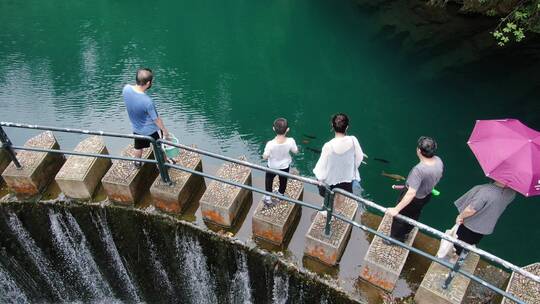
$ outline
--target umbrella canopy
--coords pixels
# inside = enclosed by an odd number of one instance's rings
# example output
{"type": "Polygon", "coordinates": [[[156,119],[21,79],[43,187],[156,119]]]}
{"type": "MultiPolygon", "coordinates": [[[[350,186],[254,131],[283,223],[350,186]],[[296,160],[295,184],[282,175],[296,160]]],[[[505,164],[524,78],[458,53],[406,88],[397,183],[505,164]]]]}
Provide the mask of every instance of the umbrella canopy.
{"type": "Polygon", "coordinates": [[[486,176],[502,183],[526,196],[540,195],[540,132],[529,128],[516,119],[505,119],[503,120],[478,120],[469,139],[468,144],[471,149],[478,160],[486,176]]]}

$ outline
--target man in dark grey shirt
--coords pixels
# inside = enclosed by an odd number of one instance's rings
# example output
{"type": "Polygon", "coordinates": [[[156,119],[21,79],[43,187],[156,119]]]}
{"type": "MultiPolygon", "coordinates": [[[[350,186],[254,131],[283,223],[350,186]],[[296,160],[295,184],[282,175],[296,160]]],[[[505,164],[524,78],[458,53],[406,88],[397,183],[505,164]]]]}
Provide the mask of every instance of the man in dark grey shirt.
{"type": "MultiPolygon", "coordinates": [[[[432,138],[421,136],[418,141],[418,145],[416,151],[420,161],[409,173],[406,183],[406,187],[400,195],[399,202],[395,207],[387,209],[387,213],[393,217],[399,213],[415,220],[419,218],[422,209],[430,200],[432,191],[441,178],[443,173],[443,164],[440,158],[435,155],[437,144],[432,138]]],[[[414,227],[398,219],[394,219],[392,223],[391,232],[391,237],[404,242],[408,236],[408,234],[414,227]]]]}
{"type": "MultiPolygon", "coordinates": [[[[516,195],[515,191],[498,182],[480,185],[474,187],[454,202],[460,213],[456,219],[456,224],[461,224],[457,231],[458,239],[472,245],[478,244],[484,235],[488,235],[492,233],[498,220],[506,208],[514,199],[516,195]]],[[[463,248],[459,246],[455,246],[457,256],[461,254],[463,248]]]]}

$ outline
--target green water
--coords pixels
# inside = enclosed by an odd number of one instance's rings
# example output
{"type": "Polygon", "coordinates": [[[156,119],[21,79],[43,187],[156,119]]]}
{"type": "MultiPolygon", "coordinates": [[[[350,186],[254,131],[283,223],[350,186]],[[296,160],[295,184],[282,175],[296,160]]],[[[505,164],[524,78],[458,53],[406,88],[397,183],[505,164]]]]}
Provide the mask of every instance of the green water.
{"type": "MultiPolygon", "coordinates": [[[[516,117],[539,130],[538,81],[519,73],[519,68],[500,59],[481,64],[458,66],[448,71],[441,70],[428,55],[411,56],[404,53],[398,42],[381,36],[380,25],[373,22],[373,17],[350,1],[299,0],[261,1],[95,1],[18,1],[0,0],[2,27],[0,34],[0,120],[125,132],[131,131],[120,95],[122,86],[132,81],[136,67],[149,66],[155,71],[155,83],[150,92],[168,128],[186,143],[231,156],[247,155],[250,161],[261,163],[260,155],[266,141],[272,137],[271,123],[277,116],[289,118],[291,134],[304,148],[294,163],[303,175],[310,175],[318,156],[305,147],[318,149],[332,136],[328,119],[335,112],[347,112],[352,119],[350,133],[357,136],[370,159],[361,169],[363,185],[371,199],[386,206],[392,205],[397,194],[389,188],[394,182],[381,176],[381,171],[405,175],[416,162],[415,143],[420,134],[432,136],[439,141],[439,154],[446,164],[445,176],[437,188],[443,193],[427,206],[420,221],[440,229],[450,228],[456,215],[452,202],[472,186],[487,181],[466,143],[476,119],[516,117]],[[308,143],[302,143],[304,134],[317,136],[308,143]],[[373,161],[375,157],[390,160],[389,164],[373,161]]],[[[540,232],[536,224],[540,210],[540,198],[526,199],[519,195],[501,219],[494,235],[485,238],[479,246],[520,265],[539,261],[540,232]]],[[[82,137],[57,134],[63,148],[73,148],[82,137]]],[[[8,129],[15,143],[22,143],[32,133],[8,129]]],[[[117,153],[128,142],[108,140],[109,151],[117,153]]]]}

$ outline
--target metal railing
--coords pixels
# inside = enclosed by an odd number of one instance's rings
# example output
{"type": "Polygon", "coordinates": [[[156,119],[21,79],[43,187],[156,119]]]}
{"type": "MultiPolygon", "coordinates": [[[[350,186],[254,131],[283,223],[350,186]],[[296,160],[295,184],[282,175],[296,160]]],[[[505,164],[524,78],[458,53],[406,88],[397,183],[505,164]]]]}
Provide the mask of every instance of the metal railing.
{"type": "Polygon", "coordinates": [[[387,208],[338,188],[332,189],[326,184],[316,180],[272,169],[243,160],[236,159],[193,147],[160,139],[156,140],[149,136],[108,132],[44,126],[6,122],[0,122],[0,141],[17,168],[22,168],[13,150],[20,150],[55,153],[69,155],[103,158],[128,161],[136,161],[157,164],[162,181],[169,185],[173,184],[168,173],[169,168],[183,171],[244,189],[273,197],[319,211],[327,211],[325,230],[325,234],[330,235],[332,217],[362,230],[380,237],[396,245],[418,254],[451,270],[442,287],[446,289],[457,273],[466,277],[517,303],[526,304],[524,301],[478,277],[460,268],[469,252],[473,252],[485,259],[500,265],[507,269],[518,273],[540,284],[540,276],[535,275],[507,261],[485,251],[468,244],[431,227],[399,214],[394,217],[416,227],[420,230],[463,247],[463,251],[455,264],[431,255],[423,251],[392,238],[367,226],[349,219],[338,213],[334,213],[334,198],[337,193],[385,214],[387,208]],[[162,143],[209,157],[222,160],[265,172],[269,172],[306,183],[326,188],[323,206],[316,205],[293,199],[283,195],[270,192],[248,185],[242,184],[205,173],[165,162],[163,152],[161,148],[162,143]],[[132,139],[142,139],[150,141],[156,159],[147,159],[70,151],[13,145],[2,127],[8,127],[91,135],[132,139]]]}

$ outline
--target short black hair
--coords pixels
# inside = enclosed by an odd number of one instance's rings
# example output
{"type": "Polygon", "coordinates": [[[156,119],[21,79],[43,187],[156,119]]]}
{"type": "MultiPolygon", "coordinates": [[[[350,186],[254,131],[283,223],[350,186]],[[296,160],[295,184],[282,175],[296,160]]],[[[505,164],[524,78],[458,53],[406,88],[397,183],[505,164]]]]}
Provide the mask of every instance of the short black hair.
{"type": "Polygon", "coordinates": [[[347,115],[343,113],[338,113],[333,116],[331,122],[332,122],[332,126],[335,132],[341,133],[345,133],[349,124],[349,119],[347,115]]]}
{"type": "Polygon", "coordinates": [[[421,154],[425,157],[430,158],[434,156],[437,149],[437,144],[435,140],[433,138],[425,136],[421,136],[418,140],[418,144],[417,147],[420,151],[421,154]]]}
{"type": "Polygon", "coordinates": [[[274,121],[273,125],[274,131],[277,133],[275,134],[281,135],[285,134],[288,128],[288,123],[286,119],[284,118],[278,118],[274,121]]]}
{"type": "Polygon", "coordinates": [[[136,77],[136,84],[140,86],[142,86],[153,80],[153,73],[151,69],[147,68],[141,68],[137,70],[136,77]]]}

